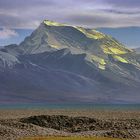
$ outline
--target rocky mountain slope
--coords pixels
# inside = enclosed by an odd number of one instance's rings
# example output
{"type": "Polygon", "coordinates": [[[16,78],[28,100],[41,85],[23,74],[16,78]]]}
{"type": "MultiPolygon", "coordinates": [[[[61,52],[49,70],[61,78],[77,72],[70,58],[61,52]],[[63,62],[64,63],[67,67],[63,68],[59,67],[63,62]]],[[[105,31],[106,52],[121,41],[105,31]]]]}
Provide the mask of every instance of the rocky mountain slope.
{"type": "Polygon", "coordinates": [[[12,45],[6,46],[0,50],[0,92],[1,90],[0,98],[0,102],[8,103],[11,102],[60,102],[83,102],[106,103],[138,103],[140,100],[140,96],[139,92],[140,88],[140,56],[134,51],[125,47],[125,46],[112,37],[92,29],[87,29],[54,22],[46,20],[45,19],[36,30],[19,45],[12,45]]]}

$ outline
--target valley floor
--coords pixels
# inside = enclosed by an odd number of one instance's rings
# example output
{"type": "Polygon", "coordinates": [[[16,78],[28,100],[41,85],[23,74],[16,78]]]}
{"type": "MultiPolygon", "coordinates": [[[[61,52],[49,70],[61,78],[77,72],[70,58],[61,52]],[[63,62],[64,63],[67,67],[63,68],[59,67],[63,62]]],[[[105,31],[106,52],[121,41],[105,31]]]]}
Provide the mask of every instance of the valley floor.
{"type": "Polygon", "coordinates": [[[24,138],[20,140],[119,140],[121,139],[113,138],[102,138],[100,137],[101,138],[97,137],[45,137],[47,138],[43,137],[45,138],[41,137],[35,137],[37,138],[33,137],[35,138],[31,137],[33,138],[24,138]]]}
{"type": "Polygon", "coordinates": [[[112,110],[84,110],[86,109],[81,110],[77,109],[73,110],[59,109],[23,109],[17,110],[11,109],[7,110],[2,108],[0,111],[0,140],[4,139],[5,140],[62,140],[99,140],[113,140],[123,138],[132,140],[133,139],[139,139],[140,135],[140,111],[130,111],[124,110],[126,111],[112,110]],[[32,138],[26,138],[30,136],[32,138]],[[101,138],[105,136],[107,138],[101,138]],[[52,137],[47,137],[48,136],[54,136],[52,137]],[[99,137],[100,138],[96,138],[96,136],[99,137]],[[87,138],[83,138],[86,136],[87,138]],[[46,137],[42,138],[41,137],[46,137]]]}

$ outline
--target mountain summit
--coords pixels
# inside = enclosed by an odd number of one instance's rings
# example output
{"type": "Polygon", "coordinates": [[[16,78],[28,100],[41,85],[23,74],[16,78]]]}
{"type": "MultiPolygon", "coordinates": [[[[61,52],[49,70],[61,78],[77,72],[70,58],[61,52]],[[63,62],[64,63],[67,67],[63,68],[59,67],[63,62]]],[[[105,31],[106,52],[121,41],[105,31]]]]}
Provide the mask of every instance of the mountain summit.
{"type": "Polygon", "coordinates": [[[13,102],[17,101],[28,102],[51,102],[55,101],[60,102],[83,102],[106,103],[136,103],[140,101],[140,96],[139,92],[140,88],[140,56],[132,50],[127,48],[122,44],[112,37],[97,31],[97,30],[63,24],[47,20],[44,20],[41,24],[30,36],[25,38],[25,40],[18,45],[9,45],[0,50],[0,92],[1,90],[0,98],[0,102],[13,102]]]}

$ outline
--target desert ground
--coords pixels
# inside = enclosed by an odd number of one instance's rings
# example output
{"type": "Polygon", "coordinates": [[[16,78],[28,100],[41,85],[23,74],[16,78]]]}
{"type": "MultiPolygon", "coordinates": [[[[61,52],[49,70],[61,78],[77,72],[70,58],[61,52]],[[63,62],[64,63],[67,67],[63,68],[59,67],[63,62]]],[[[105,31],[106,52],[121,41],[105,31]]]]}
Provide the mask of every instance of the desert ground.
{"type": "Polygon", "coordinates": [[[45,137],[47,138],[43,137],[45,138],[41,137],[43,138],[39,137],[35,137],[37,138],[33,137],[31,138],[24,138],[21,140],[119,140],[121,139],[114,138],[110,138],[96,137],[45,137]]]}
{"type": "Polygon", "coordinates": [[[82,110],[74,109],[36,109],[11,109],[5,110],[7,109],[0,109],[0,140],[57,140],[61,139],[72,140],[80,140],[78,139],[85,140],[111,140],[128,139],[132,140],[139,139],[140,135],[140,111],[130,111],[108,110],[110,111],[104,110],[92,110],[80,109],[82,110]]]}

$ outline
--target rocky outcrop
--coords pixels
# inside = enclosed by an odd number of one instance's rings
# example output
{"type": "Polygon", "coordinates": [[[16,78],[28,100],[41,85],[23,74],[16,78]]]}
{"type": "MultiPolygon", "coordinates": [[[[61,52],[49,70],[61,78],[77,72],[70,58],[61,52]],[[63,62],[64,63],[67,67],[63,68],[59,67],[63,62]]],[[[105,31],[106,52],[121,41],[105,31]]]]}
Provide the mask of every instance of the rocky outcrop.
{"type": "Polygon", "coordinates": [[[140,120],[129,119],[127,120],[100,120],[92,118],[84,117],[77,117],[59,116],[54,116],[56,115],[50,116],[43,115],[41,116],[33,116],[28,118],[24,118],[20,120],[23,123],[28,124],[32,124],[45,128],[52,128],[58,130],[64,131],[65,132],[74,133],[89,132],[89,131],[92,132],[101,132],[103,133],[98,133],[95,135],[99,135],[108,137],[123,138],[134,138],[138,137],[136,131],[136,130],[140,130],[140,120]]]}

